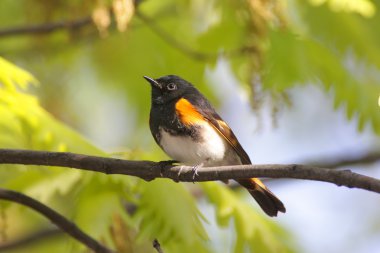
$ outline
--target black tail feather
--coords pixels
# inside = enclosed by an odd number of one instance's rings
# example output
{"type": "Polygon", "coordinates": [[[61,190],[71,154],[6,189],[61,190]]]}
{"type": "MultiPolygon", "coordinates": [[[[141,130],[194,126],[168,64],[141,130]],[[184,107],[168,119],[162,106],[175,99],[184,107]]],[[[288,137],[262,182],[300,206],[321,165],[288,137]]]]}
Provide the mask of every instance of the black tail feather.
{"type": "Polygon", "coordinates": [[[273,217],[277,216],[278,212],[282,212],[285,213],[286,211],[284,204],[266,187],[265,186],[262,182],[255,178],[251,178],[253,179],[248,179],[238,180],[238,183],[245,187],[251,195],[256,201],[262,209],[268,216],[273,217]]]}

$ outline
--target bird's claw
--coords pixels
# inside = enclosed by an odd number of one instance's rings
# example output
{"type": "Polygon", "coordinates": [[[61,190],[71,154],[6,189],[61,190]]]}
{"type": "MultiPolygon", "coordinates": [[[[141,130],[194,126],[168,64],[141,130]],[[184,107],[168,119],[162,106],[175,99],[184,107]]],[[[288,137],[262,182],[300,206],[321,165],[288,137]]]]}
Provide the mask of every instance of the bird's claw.
{"type": "Polygon", "coordinates": [[[177,174],[177,179],[173,181],[177,182],[180,182],[180,176],[182,172],[184,166],[181,165],[179,170],[177,174]]]}
{"type": "Polygon", "coordinates": [[[183,166],[180,166],[180,168],[177,174],[177,175],[179,181],[179,178],[182,172],[183,168],[183,166]]]}
{"type": "Polygon", "coordinates": [[[197,176],[199,176],[198,171],[198,169],[202,167],[203,165],[203,163],[193,166],[191,172],[192,170],[193,176],[192,178],[193,182],[194,183],[196,182],[194,181],[197,176]]]}
{"type": "Polygon", "coordinates": [[[158,163],[160,168],[160,175],[161,177],[165,176],[163,174],[166,168],[166,166],[169,166],[175,164],[173,163],[178,163],[178,161],[174,160],[167,160],[163,161],[159,161],[158,163]]]}
{"type": "Polygon", "coordinates": [[[194,184],[195,177],[200,175],[198,173],[198,169],[195,165],[192,170],[193,174],[192,180],[193,178],[193,182],[194,184]]]}

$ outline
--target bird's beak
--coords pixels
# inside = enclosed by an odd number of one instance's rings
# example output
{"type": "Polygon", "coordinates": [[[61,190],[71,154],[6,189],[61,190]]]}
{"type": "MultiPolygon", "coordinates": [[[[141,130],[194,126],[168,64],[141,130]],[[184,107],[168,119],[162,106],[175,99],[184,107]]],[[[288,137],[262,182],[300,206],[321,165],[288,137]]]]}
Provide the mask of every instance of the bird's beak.
{"type": "Polygon", "coordinates": [[[145,79],[153,86],[159,89],[162,89],[162,85],[159,83],[154,79],[147,76],[143,76],[144,78],[145,79]]]}

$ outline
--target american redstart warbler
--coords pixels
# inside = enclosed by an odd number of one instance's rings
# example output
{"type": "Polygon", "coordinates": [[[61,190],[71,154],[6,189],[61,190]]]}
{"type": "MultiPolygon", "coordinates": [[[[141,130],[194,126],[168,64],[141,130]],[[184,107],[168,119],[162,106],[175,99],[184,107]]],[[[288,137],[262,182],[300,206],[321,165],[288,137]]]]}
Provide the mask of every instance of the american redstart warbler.
{"type": "MultiPolygon", "coordinates": [[[[204,166],[217,166],[230,165],[251,164],[250,158],[240,144],[233,132],[225,121],[219,116],[206,98],[190,83],[175,75],[169,75],[156,79],[145,76],[144,77],[151,85],[151,107],[149,124],[151,132],[156,142],[164,151],[168,156],[175,160],[187,165],[199,167],[204,166]]],[[[257,178],[249,178],[236,180],[239,184],[246,188],[267,215],[272,216],[276,216],[279,211],[285,213],[286,209],[281,201],[257,178]]]]}

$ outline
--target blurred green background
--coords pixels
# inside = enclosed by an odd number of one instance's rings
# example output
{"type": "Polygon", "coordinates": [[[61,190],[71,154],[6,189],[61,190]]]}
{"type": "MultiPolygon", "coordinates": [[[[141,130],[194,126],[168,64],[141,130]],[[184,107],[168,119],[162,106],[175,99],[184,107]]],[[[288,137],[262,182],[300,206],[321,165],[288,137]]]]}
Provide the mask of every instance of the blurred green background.
{"type": "MultiPolygon", "coordinates": [[[[0,6],[0,148],[9,148],[73,152],[140,160],[163,160],[168,159],[154,142],[149,130],[150,87],[141,76],[158,77],[169,74],[176,74],[190,81],[208,97],[232,128],[255,163],[303,163],[331,167],[347,166],[360,173],[378,177],[380,118],[378,99],[380,94],[380,31],[379,2],[367,0],[218,0],[160,0],[83,0],[56,1],[40,0],[2,0],[0,6]]],[[[127,176],[109,176],[60,168],[13,165],[0,165],[0,186],[22,192],[45,203],[75,222],[85,231],[119,252],[156,252],[150,243],[156,237],[166,252],[322,252],[378,252],[380,197],[373,193],[343,188],[321,183],[290,180],[269,180],[268,185],[284,202],[288,212],[275,219],[266,218],[245,192],[214,182],[191,184],[178,184],[168,180],[155,180],[149,183],[127,176]]],[[[44,218],[25,207],[0,201],[0,252],[67,252],[86,252],[83,246],[57,230],[44,218]],[[19,241],[37,234],[43,234],[26,245],[19,241]]]]}

